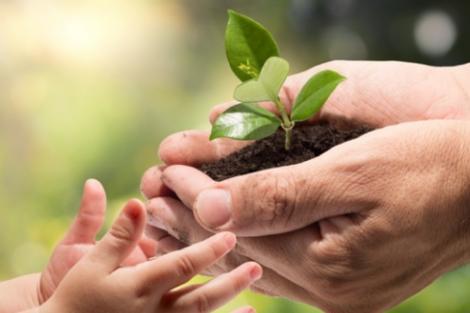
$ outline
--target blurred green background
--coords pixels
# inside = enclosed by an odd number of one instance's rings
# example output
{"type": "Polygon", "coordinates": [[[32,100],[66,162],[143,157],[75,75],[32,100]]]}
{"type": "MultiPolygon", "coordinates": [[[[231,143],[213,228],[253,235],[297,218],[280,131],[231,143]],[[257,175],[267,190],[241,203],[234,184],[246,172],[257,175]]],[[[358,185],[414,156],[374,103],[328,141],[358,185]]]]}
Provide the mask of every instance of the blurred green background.
{"type": "MultiPolygon", "coordinates": [[[[469,28],[464,26],[470,7],[465,1],[392,1],[358,0],[226,1],[93,0],[11,0],[0,0],[0,217],[0,280],[42,269],[54,245],[66,229],[77,208],[83,181],[90,176],[104,182],[110,201],[109,223],[126,198],[139,196],[139,181],[144,170],[157,162],[156,149],[162,138],[175,131],[190,128],[208,128],[207,113],[212,105],[231,98],[231,92],[237,82],[226,64],[223,43],[227,8],[234,8],[259,20],[274,33],[280,44],[283,55],[292,62],[294,72],[330,59],[396,59],[441,65],[464,63],[469,55],[469,28]]],[[[391,312],[470,312],[470,269],[464,268],[447,275],[391,312]]],[[[317,312],[307,306],[246,293],[218,312],[227,312],[241,304],[252,303],[261,313],[292,312],[317,312]]]]}

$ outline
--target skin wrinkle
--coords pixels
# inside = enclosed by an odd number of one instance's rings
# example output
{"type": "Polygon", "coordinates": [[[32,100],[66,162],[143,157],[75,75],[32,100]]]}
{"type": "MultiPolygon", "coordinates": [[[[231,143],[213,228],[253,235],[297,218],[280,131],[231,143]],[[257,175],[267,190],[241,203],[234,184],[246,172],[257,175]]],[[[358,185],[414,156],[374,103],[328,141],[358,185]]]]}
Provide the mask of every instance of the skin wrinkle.
{"type": "MultiPolygon", "coordinates": [[[[295,183],[291,183],[288,187],[287,192],[291,193],[291,198],[293,194],[293,203],[291,204],[291,208],[287,210],[287,214],[285,218],[278,216],[283,224],[283,228],[287,228],[294,218],[294,214],[299,214],[298,212],[303,210],[299,210],[299,206],[303,199],[306,193],[305,186],[308,186],[306,177],[296,178],[295,183]]],[[[289,175],[289,180],[292,181],[292,175],[289,175]]]]}
{"type": "Polygon", "coordinates": [[[317,280],[324,280],[329,286],[325,289],[329,292],[338,289],[340,284],[347,284],[350,282],[354,281],[354,277],[359,277],[359,272],[363,267],[360,258],[354,258],[358,254],[353,251],[353,248],[343,240],[337,237],[322,239],[329,242],[324,242],[320,251],[318,244],[316,249],[309,251],[314,251],[311,257],[315,260],[305,260],[310,264],[310,268],[313,264],[317,263],[316,268],[311,270],[311,277],[317,280]]]}
{"type": "MultiPolygon", "coordinates": [[[[426,71],[420,74],[420,78],[413,82],[414,85],[408,86],[410,91],[417,90],[425,90],[426,93],[431,93],[434,95],[430,97],[428,101],[422,101],[419,99],[417,99],[421,105],[425,105],[423,111],[423,116],[427,119],[431,116],[435,116],[428,113],[433,110],[436,104],[436,103],[440,103],[442,98],[445,98],[445,94],[436,94],[436,90],[429,89],[428,84],[433,76],[434,68],[425,66],[427,67],[422,67],[422,69],[426,69],[426,71]]],[[[404,94],[407,96],[412,96],[410,95],[404,94]]],[[[411,113],[414,110],[410,110],[411,113]]],[[[409,109],[412,109],[410,106],[409,109]]]]}
{"type": "Polygon", "coordinates": [[[293,178],[291,173],[287,173],[281,177],[274,176],[274,183],[270,184],[274,187],[274,194],[272,195],[273,203],[274,214],[272,220],[273,225],[277,224],[280,220],[284,224],[289,223],[290,219],[296,211],[296,207],[298,204],[298,197],[301,193],[298,189],[298,181],[294,178],[293,178]]]}
{"type": "Polygon", "coordinates": [[[46,277],[47,279],[48,280],[43,283],[38,279],[38,283],[36,288],[37,292],[38,305],[40,305],[44,303],[48,298],[48,296],[47,295],[52,293],[51,290],[47,290],[43,289],[46,288],[43,286],[53,286],[54,282],[52,280],[51,275],[47,275],[46,277]]]}
{"type": "Polygon", "coordinates": [[[324,212],[320,214],[323,219],[327,212],[331,210],[341,212],[341,215],[345,215],[350,213],[354,213],[359,211],[366,210],[372,206],[375,206],[376,201],[368,201],[364,202],[366,194],[367,196],[369,192],[365,189],[363,193],[359,192],[355,192],[360,185],[357,184],[353,178],[359,174],[354,173],[348,173],[340,172],[335,175],[333,182],[325,182],[323,186],[333,186],[336,191],[335,193],[329,192],[328,187],[324,190],[320,201],[316,203],[316,207],[322,207],[324,212]],[[344,202],[345,207],[340,208],[339,206],[344,202]],[[341,193],[341,198],[336,197],[341,193]]]}
{"type": "MultiPolygon", "coordinates": [[[[309,195],[309,205],[311,210],[316,208],[320,208],[320,198],[317,196],[312,196],[314,195],[323,194],[324,192],[321,187],[311,185],[311,184],[304,183],[303,185],[303,189],[304,191],[303,195],[309,195]]],[[[321,237],[323,237],[321,231],[320,224],[319,226],[318,221],[312,221],[312,222],[317,224],[318,226],[318,232],[321,237]]],[[[306,179],[309,179],[304,177],[301,182],[305,182],[306,179]]],[[[297,203],[301,203],[301,199],[297,199],[297,203]]],[[[325,183],[321,185],[325,186],[325,183]]],[[[320,176],[321,178],[321,173],[320,176]]]]}
{"type": "Polygon", "coordinates": [[[250,204],[251,197],[256,197],[259,195],[265,198],[266,194],[260,189],[258,185],[260,180],[261,182],[265,181],[257,175],[255,176],[257,177],[249,176],[253,178],[245,180],[245,183],[240,186],[240,191],[234,196],[232,192],[233,200],[238,202],[240,207],[252,207],[252,209],[248,210],[236,210],[233,212],[234,224],[238,226],[248,226],[245,221],[254,221],[253,216],[257,216],[257,219],[261,217],[261,220],[265,221],[265,217],[260,214],[262,213],[256,211],[259,206],[258,202],[254,208],[250,204]],[[248,196],[241,197],[241,195],[246,195],[248,196]],[[253,190],[257,190],[256,192],[253,190]]]}
{"type": "MultiPolygon", "coordinates": [[[[374,93],[372,95],[366,93],[367,91],[359,86],[354,91],[362,96],[358,97],[354,97],[353,99],[371,99],[370,98],[374,99],[374,106],[364,100],[364,103],[367,103],[367,110],[371,116],[381,116],[385,120],[390,119],[388,120],[393,120],[393,123],[397,123],[397,119],[393,117],[393,112],[391,108],[391,102],[388,97],[385,90],[382,89],[381,86],[377,86],[374,93]]],[[[362,106],[365,104],[358,103],[357,108],[362,106]]],[[[403,112],[399,113],[403,115],[403,112]]],[[[358,115],[356,118],[360,118],[358,115]]],[[[379,126],[384,126],[380,124],[379,126]]]]}

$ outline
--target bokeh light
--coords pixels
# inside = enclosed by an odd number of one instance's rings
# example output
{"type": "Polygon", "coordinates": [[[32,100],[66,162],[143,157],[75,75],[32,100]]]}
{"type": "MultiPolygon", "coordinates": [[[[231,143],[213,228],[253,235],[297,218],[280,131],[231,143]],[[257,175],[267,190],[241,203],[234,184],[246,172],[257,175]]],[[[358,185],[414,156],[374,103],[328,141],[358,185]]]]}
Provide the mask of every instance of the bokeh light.
{"type": "Polygon", "coordinates": [[[417,21],[414,31],[416,42],[420,50],[427,55],[435,57],[443,56],[449,52],[455,43],[458,33],[455,23],[450,15],[444,11],[429,11],[422,14],[417,21]]]}

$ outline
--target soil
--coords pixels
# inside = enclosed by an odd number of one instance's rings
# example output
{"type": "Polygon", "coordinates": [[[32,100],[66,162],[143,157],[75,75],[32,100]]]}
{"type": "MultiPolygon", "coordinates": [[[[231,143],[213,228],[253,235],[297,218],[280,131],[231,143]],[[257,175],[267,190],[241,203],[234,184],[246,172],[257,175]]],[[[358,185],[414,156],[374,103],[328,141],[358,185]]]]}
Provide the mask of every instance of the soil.
{"type": "Polygon", "coordinates": [[[356,126],[352,128],[341,130],[327,123],[296,126],[293,130],[292,143],[291,149],[287,152],[284,148],[284,132],[281,128],[274,134],[247,146],[240,150],[216,162],[201,165],[200,169],[213,179],[219,181],[236,176],[271,168],[295,164],[303,162],[318,156],[335,146],[347,141],[354,139],[372,130],[371,128],[363,126],[356,126]]]}

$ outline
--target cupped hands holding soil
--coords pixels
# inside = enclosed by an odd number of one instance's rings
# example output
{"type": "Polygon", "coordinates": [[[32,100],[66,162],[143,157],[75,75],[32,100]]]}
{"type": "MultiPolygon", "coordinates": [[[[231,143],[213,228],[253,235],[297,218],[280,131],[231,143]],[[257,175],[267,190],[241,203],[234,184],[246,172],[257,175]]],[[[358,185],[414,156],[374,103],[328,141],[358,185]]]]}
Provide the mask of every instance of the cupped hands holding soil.
{"type": "MultiPolygon", "coordinates": [[[[259,143],[246,147],[245,143],[224,139],[209,141],[208,132],[187,131],[171,135],[160,145],[160,155],[165,165],[151,167],[143,176],[141,190],[149,200],[147,208],[158,229],[152,227],[151,235],[159,241],[160,253],[166,253],[204,239],[219,230],[231,230],[241,236],[236,250],[211,268],[208,274],[219,275],[247,260],[255,260],[264,266],[264,277],[255,284],[255,291],[282,296],[320,307],[329,312],[380,312],[406,299],[444,273],[470,261],[468,213],[470,159],[470,104],[462,83],[470,79],[469,65],[439,68],[401,62],[355,62],[339,61],[326,64],[288,78],[283,90],[284,96],[292,100],[311,74],[325,68],[334,68],[349,78],[330,98],[319,114],[319,120],[333,122],[339,117],[378,129],[356,137],[369,129],[360,125],[353,134],[346,132],[340,136],[345,142],[317,157],[323,149],[313,148],[313,158],[295,165],[279,166],[277,153],[262,152],[269,148],[282,154],[282,135],[276,134],[277,145],[259,143]],[[210,198],[200,201],[203,195],[213,196],[228,191],[232,222],[218,227],[211,227],[198,215],[206,209],[222,210],[224,203],[210,198]],[[256,172],[237,175],[234,171],[220,172],[229,162],[249,159],[253,155],[266,155],[259,167],[254,160],[247,170],[256,172]],[[409,123],[404,122],[435,119],[446,120],[409,123]],[[272,204],[285,208],[274,212],[272,204]],[[236,153],[243,147],[252,152],[236,153]],[[261,171],[262,166],[278,166],[261,171]],[[213,179],[196,168],[206,170],[213,179]],[[339,214],[341,210],[349,210],[349,214],[339,214]]],[[[340,139],[328,136],[338,132],[316,121],[314,129],[320,127],[324,135],[313,146],[334,146],[340,139]]],[[[211,121],[227,109],[230,104],[215,106],[211,114],[211,121]]],[[[293,139],[302,141],[302,135],[294,134],[293,139]]]]}

